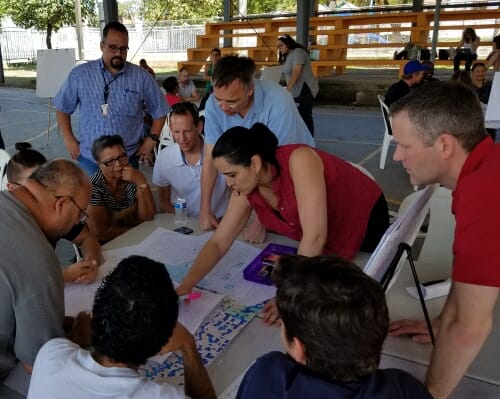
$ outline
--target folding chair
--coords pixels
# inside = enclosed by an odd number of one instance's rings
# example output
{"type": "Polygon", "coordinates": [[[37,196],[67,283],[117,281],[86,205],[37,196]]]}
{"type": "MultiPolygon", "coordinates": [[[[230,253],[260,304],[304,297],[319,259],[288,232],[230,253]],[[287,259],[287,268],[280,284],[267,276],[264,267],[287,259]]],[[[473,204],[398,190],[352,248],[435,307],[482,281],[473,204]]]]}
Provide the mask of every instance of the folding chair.
{"type": "Polygon", "coordinates": [[[5,190],[7,187],[6,167],[11,157],[10,156],[5,150],[1,149],[0,150],[0,186],[1,190],[5,190]]]}

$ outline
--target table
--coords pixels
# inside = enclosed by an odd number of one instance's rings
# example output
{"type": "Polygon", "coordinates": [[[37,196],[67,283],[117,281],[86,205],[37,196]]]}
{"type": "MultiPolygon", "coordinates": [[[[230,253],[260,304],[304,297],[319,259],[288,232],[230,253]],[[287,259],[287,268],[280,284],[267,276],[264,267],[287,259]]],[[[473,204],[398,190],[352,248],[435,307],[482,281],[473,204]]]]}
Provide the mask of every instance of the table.
{"type": "MultiPolygon", "coordinates": [[[[248,323],[239,334],[207,368],[217,393],[221,393],[259,356],[273,350],[282,350],[279,328],[266,326],[258,316],[248,323]]],[[[493,344],[500,342],[500,306],[497,306],[494,330],[467,374],[451,398],[458,399],[477,397],[484,399],[500,397],[500,369],[498,365],[500,357],[500,346],[493,344]]],[[[430,357],[431,346],[413,343],[410,339],[388,337],[384,346],[381,367],[397,367],[408,371],[420,378],[424,377],[425,369],[430,357]]],[[[410,286],[413,282],[409,268],[406,264],[387,294],[387,298],[391,319],[402,318],[422,318],[419,302],[411,297],[404,291],[404,287],[410,286]]],[[[173,215],[160,214],[152,221],[143,223],[106,244],[103,249],[112,249],[137,244],[157,227],[174,229],[173,215]]],[[[423,264],[417,264],[418,272],[423,281],[440,278],[450,274],[450,270],[438,270],[423,264]]],[[[438,298],[427,302],[431,316],[435,316],[440,312],[445,298],[438,298]]],[[[268,241],[295,246],[298,242],[270,233],[268,241]]],[[[188,219],[188,226],[194,230],[194,234],[202,234],[195,219],[188,219]]],[[[366,254],[360,254],[355,261],[362,266],[368,257],[366,254]]],[[[262,248],[267,244],[261,244],[256,246],[262,248]]]]}

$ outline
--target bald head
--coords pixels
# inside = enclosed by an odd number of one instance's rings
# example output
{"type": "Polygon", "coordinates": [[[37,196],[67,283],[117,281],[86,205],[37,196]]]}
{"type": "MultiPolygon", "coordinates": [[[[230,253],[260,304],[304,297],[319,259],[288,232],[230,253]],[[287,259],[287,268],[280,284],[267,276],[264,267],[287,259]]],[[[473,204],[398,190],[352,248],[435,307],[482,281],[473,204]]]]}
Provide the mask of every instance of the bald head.
{"type": "Polygon", "coordinates": [[[89,181],[88,177],[82,169],[75,163],[71,161],[63,159],[55,159],[44,164],[37,168],[31,176],[31,178],[39,183],[51,193],[55,195],[74,195],[84,187],[89,186],[89,181]]]}

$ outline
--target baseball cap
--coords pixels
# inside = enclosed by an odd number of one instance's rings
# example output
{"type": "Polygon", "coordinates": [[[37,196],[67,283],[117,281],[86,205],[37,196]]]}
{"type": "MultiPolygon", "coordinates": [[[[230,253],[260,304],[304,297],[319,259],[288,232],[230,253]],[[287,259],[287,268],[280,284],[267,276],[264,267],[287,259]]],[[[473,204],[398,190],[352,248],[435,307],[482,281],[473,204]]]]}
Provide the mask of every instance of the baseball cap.
{"type": "Polygon", "coordinates": [[[428,69],[428,66],[426,65],[421,64],[420,61],[416,60],[411,60],[405,64],[403,74],[406,75],[410,75],[417,72],[424,71],[428,69]]]}

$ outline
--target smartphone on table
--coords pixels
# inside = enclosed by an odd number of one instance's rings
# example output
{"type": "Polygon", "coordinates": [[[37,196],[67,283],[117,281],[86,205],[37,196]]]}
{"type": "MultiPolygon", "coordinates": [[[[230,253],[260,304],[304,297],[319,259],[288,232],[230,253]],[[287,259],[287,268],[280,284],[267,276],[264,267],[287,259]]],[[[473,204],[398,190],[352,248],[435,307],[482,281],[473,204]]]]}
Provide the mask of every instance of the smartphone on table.
{"type": "Polygon", "coordinates": [[[193,233],[193,229],[190,228],[186,226],[182,226],[182,227],[177,228],[172,231],[174,231],[183,234],[189,234],[193,233]]]}

